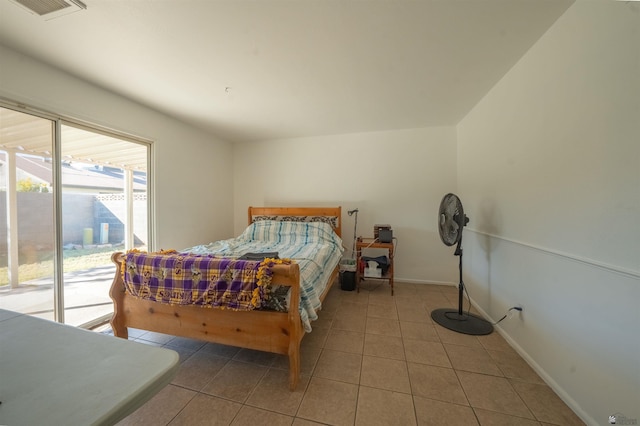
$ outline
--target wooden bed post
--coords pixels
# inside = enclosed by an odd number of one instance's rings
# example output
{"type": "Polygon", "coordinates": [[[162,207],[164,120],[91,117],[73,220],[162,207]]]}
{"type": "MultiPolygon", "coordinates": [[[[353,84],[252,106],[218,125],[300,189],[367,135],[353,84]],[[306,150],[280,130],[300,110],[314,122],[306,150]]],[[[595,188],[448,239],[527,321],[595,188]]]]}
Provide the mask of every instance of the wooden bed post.
{"type": "Polygon", "coordinates": [[[116,265],[116,272],[109,294],[114,303],[114,312],[110,322],[110,324],[115,336],[128,339],[128,329],[125,324],[123,316],[123,312],[120,312],[120,308],[122,307],[125,294],[125,290],[123,278],[124,272],[122,265],[123,253],[119,252],[114,252],[111,257],[112,262],[116,265]]]}
{"type": "Polygon", "coordinates": [[[290,272],[289,279],[291,283],[290,305],[288,309],[289,330],[290,334],[288,351],[289,363],[289,382],[290,390],[293,391],[297,388],[300,371],[300,343],[305,332],[302,327],[301,317],[299,312],[300,286],[299,287],[300,277],[298,264],[294,264],[289,270],[290,272]]]}

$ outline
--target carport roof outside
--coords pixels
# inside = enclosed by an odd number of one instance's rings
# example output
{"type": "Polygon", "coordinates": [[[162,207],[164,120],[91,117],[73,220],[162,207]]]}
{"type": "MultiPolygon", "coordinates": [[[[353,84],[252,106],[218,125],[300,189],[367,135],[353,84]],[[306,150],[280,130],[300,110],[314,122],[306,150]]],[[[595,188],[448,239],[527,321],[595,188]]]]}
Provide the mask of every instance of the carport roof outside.
{"type": "MultiPolygon", "coordinates": [[[[147,149],[145,145],[68,125],[62,125],[62,161],[76,162],[113,167],[129,170],[147,172],[147,149]]],[[[52,130],[51,121],[32,115],[0,107],[0,150],[12,151],[18,153],[48,157],[52,157],[52,130]]]]}

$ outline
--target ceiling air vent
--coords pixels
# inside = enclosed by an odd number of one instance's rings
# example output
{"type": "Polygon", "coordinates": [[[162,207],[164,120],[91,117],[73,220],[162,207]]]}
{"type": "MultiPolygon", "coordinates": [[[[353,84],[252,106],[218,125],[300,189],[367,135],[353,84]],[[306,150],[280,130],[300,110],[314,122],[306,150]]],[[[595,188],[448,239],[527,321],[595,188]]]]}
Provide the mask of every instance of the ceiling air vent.
{"type": "Polygon", "coordinates": [[[52,19],[78,11],[86,9],[86,5],[78,0],[12,0],[13,2],[29,12],[42,17],[46,20],[52,19]]]}

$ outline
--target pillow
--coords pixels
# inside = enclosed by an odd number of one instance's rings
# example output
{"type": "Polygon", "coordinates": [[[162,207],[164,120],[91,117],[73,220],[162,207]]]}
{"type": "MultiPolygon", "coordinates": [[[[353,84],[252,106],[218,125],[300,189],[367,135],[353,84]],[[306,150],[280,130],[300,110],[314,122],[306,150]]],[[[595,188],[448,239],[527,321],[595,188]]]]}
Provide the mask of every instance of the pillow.
{"type": "Polygon", "coordinates": [[[322,222],[327,223],[335,229],[338,225],[338,216],[298,216],[276,215],[272,216],[264,215],[257,215],[252,217],[252,222],[268,220],[273,221],[300,222],[322,222]]]}
{"type": "Polygon", "coordinates": [[[330,225],[324,222],[307,222],[285,221],[261,220],[255,222],[248,226],[245,230],[238,238],[247,241],[258,241],[287,244],[301,244],[324,243],[336,244],[341,245],[341,240],[335,233],[330,225]]]}

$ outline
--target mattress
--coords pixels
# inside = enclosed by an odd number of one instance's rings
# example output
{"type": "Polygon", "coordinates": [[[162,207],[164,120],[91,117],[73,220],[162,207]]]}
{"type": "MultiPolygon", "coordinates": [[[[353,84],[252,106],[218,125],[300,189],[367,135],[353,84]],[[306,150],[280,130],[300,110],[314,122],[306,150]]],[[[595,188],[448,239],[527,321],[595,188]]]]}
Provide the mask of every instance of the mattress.
{"type": "MultiPolygon", "coordinates": [[[[329,224],[322,222],[305,222],[261,220],[250,224],[242,234],[234,238],[186,248],[179,252],[200,255],[213,255],[222,257],[239,258],[248,253],[276,253],[280,259],[290,259],[299,265],[300,273],[300,298],[299,309],[303,325],[306,332],[312,331],[311,322],[318,318],[317,313],[321,307],[320,297],[326,289],[333,272],[338,265],[344,250],[341,238],[337,236],[329,224]]],[[[273,283],[272,294],[278,294],[287,288],[278,288],[277,283],[273,283]]],[[[284,294],[285,303],[288,304],[288,290],[284,294]]]]}

